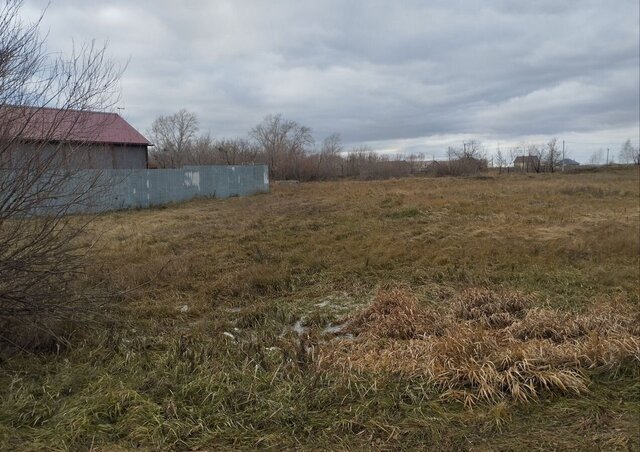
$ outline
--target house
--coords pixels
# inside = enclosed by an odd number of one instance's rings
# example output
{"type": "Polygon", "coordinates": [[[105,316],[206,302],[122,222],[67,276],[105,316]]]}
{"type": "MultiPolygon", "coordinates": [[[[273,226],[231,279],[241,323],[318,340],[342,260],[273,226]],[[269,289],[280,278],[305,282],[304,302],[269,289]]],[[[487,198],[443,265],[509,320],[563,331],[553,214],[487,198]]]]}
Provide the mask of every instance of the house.
{"type": "Polygon", "coordinates": [[[580,163],[576,161],[571,159],[565,158],[558,163],[557,166],[565,168],[572,168],[580,165],[580,163]]]}
{"type": "Polygon", "coordinates": [[[435,169],[444,162],[433,160],[419,160],[417,161],[412,161],[411,163],[414,169],[414,172],[421,173],[428,173],[435,170],[435,169]]]}
{"type": "Polygon", "coordinates": [[[45,161],[53,157],[68,167],[87,169],[143,169],[148,167],[148,147],[153,145],[118,114],[90,111],[66,110],[37,107],[9,106],[0,106],[0,140],[11,145],[3,144],[0,154],[0,167],[7,169],[15,169],[21,166],[21,162],[38,160],[45,161]]]}
{"type": "Polygon", "coordinates": [[[514,166],[516,169],[520,169],[524,171],[535,171],[539,170],[540,166],[540,161],[538,156],[532,155],[526,156],[517,156],[514,161],[514,166]]]}

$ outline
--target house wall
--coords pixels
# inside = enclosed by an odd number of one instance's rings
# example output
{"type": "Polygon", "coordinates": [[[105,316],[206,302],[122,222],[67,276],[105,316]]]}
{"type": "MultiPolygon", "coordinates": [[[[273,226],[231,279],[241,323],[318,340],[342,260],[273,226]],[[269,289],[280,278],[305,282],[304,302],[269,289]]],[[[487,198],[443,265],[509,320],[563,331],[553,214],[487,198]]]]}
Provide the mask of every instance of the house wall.
{"type": "Polygon", "coordinates": [[[85,146],[81,149],[82,153],[88,156],[89,165],[85,168],[96,169],[145,169],[147,166],[147,146],[107,145],[93,145],[91,146],[85,146]]]}
{"type": "Polygon", "coordinates": [[[519,157],[514,162],[514,168],[529,171],[529,170],[534,171],[539,165],[538,160],[532,157],[527,156],[524,160],[519,157]]]}
{"type": "Polygon", "coordinates": [[[14,169],[20,167],[25,161],[36,157],[43,162],[48,161],[52,156],[64,166],[83,169],[147,169],[147,146],[140,146],[109,144],[102,145],[94,144],[82,144],[30,143],[22,143],[14,147],[1,163],[3,169],[14,169]]]}

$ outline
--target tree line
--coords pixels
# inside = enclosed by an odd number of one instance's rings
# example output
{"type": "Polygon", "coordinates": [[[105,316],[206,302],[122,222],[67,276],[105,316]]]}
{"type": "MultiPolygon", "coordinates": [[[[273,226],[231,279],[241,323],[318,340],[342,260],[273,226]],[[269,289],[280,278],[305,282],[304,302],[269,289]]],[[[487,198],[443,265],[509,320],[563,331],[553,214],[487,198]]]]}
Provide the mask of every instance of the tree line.
{"type": "MultiPolygon", "coordinates": [[[[627,139],[621,147],[617,155],[617,163],[622,164],[631,164],[640,165],[640,147],[634,147],[630,139],[627,139]]],[[[599,165],[616,163],[616,157],[614,153],[610,153],[608,149],[606,151],[602,148],[593,152],[587,162],[592,165],[599,165]]]]}
{"type": "MultiPolygon", "coordinates": [[[[392,177],[400,177],[418,173],[439,176],[459,176],[470,175],[488,170],[489,158],[480,141],[472,139],[457,147],[448,147],[446,160],[427,160],[423,154],[402,155],[398,154],[392,156],[379,153],[364,145],[346,150],[338,133],[332,134],[320,142],[316,142],[310,128],[280,115],[268,115],[243,137],[215,139],[209,133],[199,134],[199,120],[194,113],[183,109],[171,115],[156,117],[149,131],[149,136],[155,145],[150,154],[152,168],[176,168],[193,165],[223,165],[264,164],[268,165],[271,178],[277,180],[292,180],[307,181],[343,178],[378,179],[392,177]]],[[[505,151],[499,149],[491,158],[491,165],[500,171],[555,172],[563,168],[563,159],[568,157],[559,144],[557,137],[545,143],[535,143],[514,147],[505,151]]],[[[629,140],[623,144],[618,157],[620,163],[638,163],[639,157],[638,151],[629,140]]]]}
{"type": "Polygon", "coordinates": [[[173,114],[156,118],[148,132],[154,146],[150,154],[151,166],[159,168],[174,168],[192,165],[215,165],[268,164],[271,179],[279,180],[295,180],[304,181],[336,179],[345,177],[367,179],[398,177],[429,171],[442,175],[470,174],[487,169],[487,162],[479,142],[473,141],[460,148],[450,148],[448,162],[426,161],[421,154],[391,156],[378,153],[364,145],[346,150],[338,133],[332,134],[319,143],[315,141],[310,128],[280,115],[268,115],[244,137],[215,139],[207,133],[199,134],[199,121],[194,113],[183,109],[173,114]]]}

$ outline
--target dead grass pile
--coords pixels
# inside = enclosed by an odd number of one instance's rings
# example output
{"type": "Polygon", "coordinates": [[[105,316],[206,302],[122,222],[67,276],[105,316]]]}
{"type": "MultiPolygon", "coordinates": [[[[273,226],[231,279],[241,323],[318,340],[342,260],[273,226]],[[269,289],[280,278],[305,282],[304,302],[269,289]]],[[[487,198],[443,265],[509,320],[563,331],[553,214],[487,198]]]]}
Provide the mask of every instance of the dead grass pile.
{"type": "Polygon", "coordinates": [[[321,362],[349,371],[398,372],[409,377],[424,377],[441,390],[443,398],[461,401],[470,406],[482,401],[493,403],[508,399],[524,402],[535,400],[543,393],[580,394],[588,392],[588,370],[601,370],[612,373],[629,366],[637,372],[640,362],[640,339],[635,322],[638,314],[634,308],[627,306],[633,313],[611,312],[600,306],[587,314],[577,315],[549,309],[531,309],[532,297],[515,292],[497,292],[475,289],[465,291],[441,308],[423,306],[410,294],[402,290],[379,293],[371,306],[347,319],[347,328],[356,336],[354,340],[335,340],[321,352],[321,362]]]}
{"type": "Polygon", "coordinates": [[[626,307],[629,312],[625,314],[617,312],[616,308],[625,310],[624,306],[617,306],[606,304],[596,306],[587,314],[578,315],[545,308],[530,309],[522,320],[509,327],[509,333],[519,340],[546,339],[558,343],[581,338],[594,334],[608,337],[629,335],[639,337],[640,333],[640,311],[626,307]]]}
{"type": "Polygon", "coordinates": [[[400,289],[391,289],[393,290],[380,292],[372,304],[348,319],[344,332],[371,338],[387,338],[405,340],[431,335],[440,335],[444,333],[444,322],[436,313],[420,306],[416,298],[406,290],[400,289]]]}
{"type": "Polygon", "coordinates": [[[472,320],[477,321],[490,328],[497,328],[506,327],[524,316],[526,310],[531,304],[531,297],[517,292],[504,291],[500,293],[485,289],[467,289],[453,299],[452,306],[452,311],[456,318],[464,320],[472,320]]]}

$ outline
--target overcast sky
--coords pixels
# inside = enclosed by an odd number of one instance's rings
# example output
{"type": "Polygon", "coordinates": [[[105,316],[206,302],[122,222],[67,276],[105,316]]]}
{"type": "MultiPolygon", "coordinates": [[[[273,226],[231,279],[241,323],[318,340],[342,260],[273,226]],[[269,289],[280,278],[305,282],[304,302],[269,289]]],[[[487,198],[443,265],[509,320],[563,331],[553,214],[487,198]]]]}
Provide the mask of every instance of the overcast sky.
{"type": "MultiPolygon", "coordinates": [[[[366,143],[382,152],[419,152],[443,158],[447,146],[472,138],[480,139],[489,153],[522,143],[543,141],[552,136],[566,140],[569,156],[585,162],[594,150],[610,147],[615,155],[626,138],[638,144],[640,123],[640,16],[638,0],[560,0],[516,1],[505,0],[339,1],[245,1],[112,0],[108,1],[52,0],[45,14],[42,31],[49,31],[48,48],[52,51],[68,51],[72,41],[109,40],[109,52],[116,61],[129,64],[122,81],[123,116],[144,133],[155,117],[185,108],[199,115],[201,130],[219,138],[243,135],[269,113],[280,113],[312,128],[317,141],[336,131],[347,145],[366,143]]],[[[37,17],[49,0],[27,0],[23,13],[27,19],[37,17]]]]}

